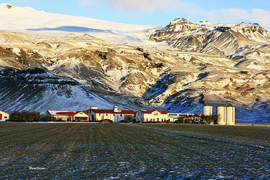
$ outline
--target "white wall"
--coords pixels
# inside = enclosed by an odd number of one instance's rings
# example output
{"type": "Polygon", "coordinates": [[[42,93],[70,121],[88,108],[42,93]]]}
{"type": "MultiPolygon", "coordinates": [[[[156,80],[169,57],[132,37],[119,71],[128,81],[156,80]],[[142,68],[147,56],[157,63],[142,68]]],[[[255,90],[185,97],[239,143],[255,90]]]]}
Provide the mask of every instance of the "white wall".
{"type": "Polygon", "coordinates": [[[77,116],[78,117],[82,117],[87,118],[87,121],[89,121],[89,117],[88,119],[89,116],[86,114],[82,112],[79,112],[79,113],[75,115],[73,120],[75,120],[77,116]]]}
{"type": "Polygon", "coordinates": [[[92,111],[90,115],[90,117],[91,115],[90,120],[92,120],[91,117],[92,119],[92,115],[94,115],[94,119],[97,121],[103,120],[106,119],[113,120],[111,121],[115,122],[119,123],[118,122],[127,118],[127,116],[132,116],[133,119],[134,117],[134,115],[128,115],[122,114],[122,116],[119,114],[102,114],[102,112],[99,116],[99,113],[96,113],[92,111]]]}
{"type": "Polygon", "coordinates": [[[104,120],[104,119],[108,119],[114,121],[115,117],[113,114],[102,114],[101,112],[99,116],[99,113],[96,113],[92,111],[91,112],[90,116],[92,117],[92,115],[94,115],[94,119],[97,121],[104,120]]]}
{"type": "Polygon", "coordinates": [[[0,118],[0,120],[8,120],[9,118],[9,114],[2,111],[0,111],[1,116],[2,114],[2,118],[0,118]]]}
{"type": "Polygon", "coordinates": [[[136,114],[136,121],[139,122],[163,122],[168,120],[173,121],[173,118],[169,117],[168,114],[162,114],[158,111],[155,111],[150,114],[145,114],[141,111],[138,111],[136,114]]]}

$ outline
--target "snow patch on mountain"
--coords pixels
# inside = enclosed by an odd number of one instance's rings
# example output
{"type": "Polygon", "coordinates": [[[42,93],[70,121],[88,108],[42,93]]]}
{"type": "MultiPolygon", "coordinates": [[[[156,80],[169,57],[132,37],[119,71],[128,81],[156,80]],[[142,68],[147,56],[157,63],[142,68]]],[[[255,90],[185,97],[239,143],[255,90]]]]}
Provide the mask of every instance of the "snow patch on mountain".
{"type": "Polygon", "coordinates": [[[153,28],[153,26],[137,25],[132,25],[124,24],[89,18],[47,13],[43,11],[37,11],[32,8],[28,7],[19,7],[13,6],[9,4],[4,3],[0,5],[0,17],[1,25],[0,30],[5,31],[19,32],[23,33],[45,35],[63,37],[73,32],[80,32],[89,34],[105,40],[108,40],[119,43],[135,43],[139,44],[144,43],[145,34],[148,29],[153,28]]]}

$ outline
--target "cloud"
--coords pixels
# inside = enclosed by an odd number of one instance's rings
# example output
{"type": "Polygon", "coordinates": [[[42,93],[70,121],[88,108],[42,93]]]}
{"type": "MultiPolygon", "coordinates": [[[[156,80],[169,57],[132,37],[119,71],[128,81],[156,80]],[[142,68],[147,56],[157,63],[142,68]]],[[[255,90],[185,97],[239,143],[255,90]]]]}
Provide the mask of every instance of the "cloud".
{"type": "Polygon", "coordinates": [[[270,12],[259,9],[253,9],[251,15],[250,15],[252,20],[259,23],[262,26],[270,28],[270,12]]]}
{"type": "Polygon", "coordinates": [[[231,21],[237,19],[237,20],[242,19],[250,18],[248,17],[250,16],[248,12],[248,11],[240,9],[221,9],[220,13],[221,12],[219,15],[220,17],[223,21],[231,21]]]}
{"type": "Polygon", "coordinates": [[[246,11],[248,10],[236,9],[223,9],[219,12],[222,12],[215,18],[220,18],[223,22],[242,21],[244,21],[258,23],[262,26],[265,27],[270,28],[270,12],[260,9],[252,9],[251,12],[246,11]]]}
{"type": "MultiPolygon", "coordinates": [[[[129,13],[141,13],[141,12],[150,14],[156,12],[179,12],[179,15],[183,13],[188,14],[192,16],[200,17],[199,21],[200,20],[208,20],[216,22],[227,23],[234,23],[238,21],[256,22],[265,27],[270,28],[270,12],[260,9],[253,9],[250,11],[237,8],[222,9],[206,10],[202,9],[194,3],[186,3],[181,0],[133,0],[78,0],[81,6],[89,9],[93,9],[97,7],[97,6],[101,6],[109,8],[115,10],[120,10],[125,11],[129,13]]],[[[270,4],[270,1],[268,0],[266,1],[270,4]]]]}
{"type": "Polygon", "coordinates": [[[195,8],[195,4],[189,3],[184,3],[180,0],[135,0],[137,1],[129,0],[78,0],[81,5],[82,6],[88,8],[92,8],[98,4],[98,2],[100,6],[101,4],[115,10],[123,10],[129,12],[135,13],[140,12],[152,13],[159,10],[159,11],[168,12],[172,11],[189,9],[193,9],[195,8]]]}

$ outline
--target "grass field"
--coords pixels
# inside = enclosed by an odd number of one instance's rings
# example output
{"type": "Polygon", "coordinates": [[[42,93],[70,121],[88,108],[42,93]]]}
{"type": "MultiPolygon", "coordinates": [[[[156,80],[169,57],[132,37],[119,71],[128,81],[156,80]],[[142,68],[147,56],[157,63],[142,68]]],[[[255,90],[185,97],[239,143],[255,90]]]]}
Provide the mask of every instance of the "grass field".
{"type": "Polygon", "coordinates": [[[0,123],[0,176],[4,179],[219,179],[223,178],[230,179],[270,179],[270,128],[260,127],[211,126],[199,125],[180,125],[166,124],[160,125],[100,124],[78,123],[50,123],[46,124],[30,123],[0,123]]]}

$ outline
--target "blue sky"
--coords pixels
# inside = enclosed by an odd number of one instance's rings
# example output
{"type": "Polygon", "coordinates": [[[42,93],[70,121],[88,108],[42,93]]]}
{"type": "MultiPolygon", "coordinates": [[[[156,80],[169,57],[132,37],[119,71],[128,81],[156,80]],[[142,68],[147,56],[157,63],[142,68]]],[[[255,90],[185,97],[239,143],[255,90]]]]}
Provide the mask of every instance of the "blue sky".
{"type": "Polygon", "coordinates": [[[202,20],[208,20],[217,23],[229,23],[252,22],[258,23],[269,31],[270,29],[270,0],[71,0],[67,1],[61,0],[7,0],[3,1],[1,0],[0,3],[7,3],[21,7],[28,6],[40,11],[42,10],[51,13],[62,14],[86,17],[128,24],[162,26],[166,25],[176,17],[182,17],[193,22],[198,22],[202,20]]]}

